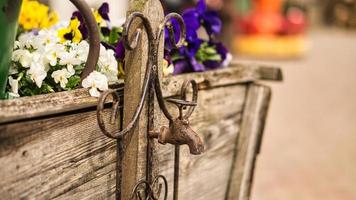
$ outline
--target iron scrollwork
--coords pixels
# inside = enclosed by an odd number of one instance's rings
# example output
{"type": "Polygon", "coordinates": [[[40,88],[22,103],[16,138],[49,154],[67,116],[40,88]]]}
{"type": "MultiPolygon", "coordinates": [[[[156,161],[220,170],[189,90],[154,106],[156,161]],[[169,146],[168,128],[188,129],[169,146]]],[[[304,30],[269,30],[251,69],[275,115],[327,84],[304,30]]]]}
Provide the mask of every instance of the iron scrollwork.
{"type": "MultiPolygon", "coordinates": [[[[174,184],[173,199],[178,199],[179,156],[179,145],[188,144],[191,154],[201,154],[204,150],[203,142],[197,133],[192,130],[189,123],[189,118],[197,105],[198,91],[197,83],[193,80],[183,82],[180,99],[164,99],[161,88],[158,72],[158,62],[160,62],[158,55],[160,41],[167,26],[170,42],[173,47],[178,48],[184,45],[186,33],[185,25],[181,15],[174,13],[168,14],[158,28],[158,30],[153,29],[148,18],[139,12],[133,12],[128,18],[125,24],[123,33],[124,45],[127,50],[134,50],[137,46],[142,35],[143,29],[146,33],[148,38],[148,57],[140,100],[132,117],[129,123],[119,131],[109,131],[105,125],[103,118],[103,113],[105,102],[109,96],[113,96],[113,101],[112,114],[110,122],[114,123],[117,119],[120,108],[120,98],[116,90],[110,90],[103,93],[100,98],[97,113],[98,124],[103,133],[108,137],[121,141],[125,138],[130,137],[130,132],[134,127],[140,117],[146,98],[149,99],[148,108],[148,132],[147,136],[150,138],[148,142],[146,179],[139,181],[134,188],[132,194],[131,199],[135,199],[158,200],[162,191],[162,186],[164,189],[163,199],[167,199],[168,187],[166,178],[161,174],[156,177],[152,177],[152,171],[151,167],[152,157],[151,145],[149,141],[153,138],[157,138],[161,144],[169,143],[175,145],[175,153],[174,184]],[[159,107],[169,121],[169,127],[163,126],[158,133],[153,131],[153,99],[155,93],[159,107]],[[167,109],[166,101],[175,104],[179,110],[179,115],[176,119],[167,109]],[[178,22],[180,31],[178,43],[176,40],[173,27],[171,21],[173,18],[178,22]],[[136,19],[140,19],[144,29],[139,28],[134,31],[133,35],[129,34],[133,23],[136,19]],[[188,88],[190,84],[193,92],[191,101],[187,101],[188,88]],[[131,42],[129,38],[134,38],[131,42]]],[[[125,152],[127,144],[118,144],[120,151],[125,152]]],[[[122,159],[118,159],[118,165],[121,165],[122,159]]]]}

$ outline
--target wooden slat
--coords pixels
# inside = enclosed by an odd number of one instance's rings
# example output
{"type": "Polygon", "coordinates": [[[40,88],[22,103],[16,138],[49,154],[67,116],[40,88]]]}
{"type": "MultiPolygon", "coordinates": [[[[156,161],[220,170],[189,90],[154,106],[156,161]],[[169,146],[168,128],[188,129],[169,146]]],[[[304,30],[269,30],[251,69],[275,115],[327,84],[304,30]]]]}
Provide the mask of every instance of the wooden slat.
{"type": "MultiPolygon", "coordinates": [[[[98,102],[98,98],[92,97],[89,94],[87,89],[83,88],[65,92],[61,92],[43,95],[39,95],[31,97],[24,97],[11,100],[0,100],[0,124],[2,123],[25,119],[30,119],[36,117],[47,116],[53,114],[57,114],[75,110],[97,106],[98,102]]],[[[113,88],[123,87],[123,82],[122,80],[116,84],[111,87],[113,88]]]]}
{"type": "Polygon", "coordinates": [[[281,70],[278,68],[268,66],[253,64],[243,64],[236,62],[232,62],[229,67],[217,70],[208,71],[201,73],[192,73],[173,76],[167,77],[162,81],[163,89],[164,96],[170,96],[175,95],[180,93],[180,87],[184,80],[189,79],[194,79],[198,84],[200,89],[207,89],[217,87],[250,82],[260,80],[272,80],[279,81],[283,80],[281,70]]]}
{"type": "MultiPolygon", "coordinates": [[[[12,100],[6,100],[0,101],[0,124],[2,123],[42,116],[53,114],[57,114],[70,111],[96,106],[98,102],[97,98],[90,97],[86,89],[78,89],[73,91],[56,93],[31,97],[25,97],[12,100]]],[[[198,83],[200,89],[205,89],[227,85],[250,82],[257,80],[282,80],[282,75],[280,69],[266,66],[251,65],[243,64],[233,63],[227,68],[199,73],[193,73],[167,77],[162,80],[162,84],[164,96],[166,97],[178,94],[182,82],[186,79],[195,79],[198,83]]],[[[131,60],[138,62],[138,56],[131,60]]]]}
{"type": "MultiPolygon", "coordinates": [[[[202,155],[196,156],[189,154],[189,150],[187,146],[181,146],[181,156],[179,186],[179,199],[210,200],[217,200],[224,199],[226,189],[229,178],[229,173],[233,158],[233,151],[236,138],[240,129],[240,123],[246,91],[246,86],[242,85],[236,85],[232,86],[216,88],[207,90],[199,91],[198,106],[191,117],[191,124],[194,130],[204,138],[206,151],[202,155]]],[[[166,176],[168,180],[170,189],[169,196],[171,200],[173,184],[174,148],[172,145],[158,145],[159,165],[160,173],[166,176]]],[[[170,111],[177,111],[177,108],[171,106],[170,111]]],[[[167,125],[168,121],[161,121],[162,124],[167,125]]]]}
{"type": "Polygon", "coordinates": [[[231,177],[227,191],[227,199],[234,200],[248,200],[250,196],[250,190],[252,185],[254,168],[257,156],[258,155],[267,112],[271,94],[270,88],[252,83],[248,88],[248,91],[245,106],[243,109],[243,116],[241,126],[241,130],[236,142],[234,161],[231,170],[231,177]]]}
{"type": "MultiPolygon", "coordinates": [[[[114,140],[109,139],[101,133],[97,125],[95,111],[84,112],[72,114],[4,125],[0,125],[0,199],[113,199],[115,188],[115,179],[116,145],[114,140]]],[[[105,117],[109,116],[107,112],[105,117]]]]}

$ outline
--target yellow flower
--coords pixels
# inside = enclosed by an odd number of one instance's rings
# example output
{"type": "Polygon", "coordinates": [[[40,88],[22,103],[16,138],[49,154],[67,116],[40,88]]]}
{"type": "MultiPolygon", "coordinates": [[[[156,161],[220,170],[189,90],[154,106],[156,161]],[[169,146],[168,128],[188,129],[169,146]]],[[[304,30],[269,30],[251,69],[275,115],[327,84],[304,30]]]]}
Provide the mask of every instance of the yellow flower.
{"type": "Polygon", "coordinates": [[[99,12],[100,11],[97,10],[93,11],[93,14],[97,23],[100,24],[102,23],[103,19],[99,13],[99,12]]]}
{"type": "Polygon", "coordinates": [[[58,22],[58,15],[54,12],[49,12],[49,8],[46,5],[42,4],[35,0],[24,0],[22,4],[21,12],[20,13],[19,22],[20,26],[26,30],[37,29],[49,28],[50,27],[58,22]]]}
{"type": "Polygon", "coordinates": [[[79,29],[80,23],[80,21],[76,18],[75,18],[71,20],[69,26],[65,28],[59,29],[58,32],[58,36],[61,40],[62,44],[63,43],[67,41],[71,41],[75,43],[79,43],[82,39],[82,35],[79,29]]]}

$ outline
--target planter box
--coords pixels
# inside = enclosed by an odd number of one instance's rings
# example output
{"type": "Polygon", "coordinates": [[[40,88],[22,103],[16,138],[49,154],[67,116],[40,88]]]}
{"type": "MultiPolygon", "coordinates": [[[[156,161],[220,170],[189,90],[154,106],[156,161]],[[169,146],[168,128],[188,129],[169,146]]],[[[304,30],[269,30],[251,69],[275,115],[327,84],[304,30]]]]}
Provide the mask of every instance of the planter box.
{"type": "MultiPolygon", "coordinates": [[[[96,114],[97,98],[90,97],[86,88],[78,90],[31,97],[27,97],[11,100],[0,101],[0,195],[2,199],[115,199],[116,141],[108,138],[102,134],[97,124],[96,114]]],[[[270,88],[256,83],[259,80],[281,80],[281,72],[275,68],[270,68],[233,64],[231,67],[219,70],[168,77],[162,80],[163,93],[165,97],[170,97],[178,94],[181,83],[186,79],[195,79],[199,85],[198,107],[191,117],[191,125],[204,139],[206,152],[199,156],[191,156],[186,146],[181,147],[179,199],[213,200],[224,199],[248,199],[252,181],[254,164],[259,151],[265,119],[270,97],[270,88]]],[[[174,147],[170,145],[159,145],[157,148],[159,173],[165,175],[169,182],[169,188],[173,188],[173,164],[174,147]]],[[[123,86],[119,82],[115,87],[123,86]]]]}

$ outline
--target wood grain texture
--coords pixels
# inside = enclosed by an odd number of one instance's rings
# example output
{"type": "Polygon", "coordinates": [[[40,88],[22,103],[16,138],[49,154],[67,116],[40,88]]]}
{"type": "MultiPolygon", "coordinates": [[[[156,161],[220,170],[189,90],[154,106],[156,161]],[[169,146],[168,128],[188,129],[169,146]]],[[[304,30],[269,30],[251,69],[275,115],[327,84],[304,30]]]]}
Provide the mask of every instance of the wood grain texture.
{"type": "MultiPolygon", "coordinates": [[[[233,152],[236,138],[240,129],[240,124],[246,91],[246,85],[236,85],[232,86],[216,88],[207,90],[199,91],[198,106],[191,117],[191,125],[196,132],[201,135],[204,140],[206,150],[202,155],[196,156],[190,155],[188,146],[181,146],[180,168],[179,199],[212,200],[224,199],[226,189],[229,178],[229,173],[233,158],[233,152]]],[[[169,195],[169,199],[171,198],[173,185],[174,147],[168,144],[158,146],[159,163],[160,173],[166,176],[168,180],[170,190],[169,195]]],[[[170,111],[177,111],[177,108],[171,106],[170,111]]],[[[166,125],[167,121],[161,121],[166,125]]]]}
{"type": "MultiPolygon", "coordinates": [[[[23,122],[0,125],[0,199],[108,199],[113,198],[115,189],[115,164],[116,160],[115,149],[116,145],[114,140],[109,139],[101,133],[97,125],[95,111],[87,111],[68,114],[23,122]]],[[[109,116],[106,112],[105,116],[109,116]]]]}
{"type": "MultiPolygon", "coordinates": [[[[91,97],[86,89],[77,89],[77,90],[30,97],[24,97],[12,100],[0,101],[0,124],[2,123],[26,119],[60,113],[96,106],[99,101],[95,98],[91,97]]],[[[261,66],[254,64],[240,64],[234,62],[227,68],[199,73],[184,74],[182,75],[165,77],[162,81],[163,94],[165,97],[175,95],[179,93],[180,87],[185,79],[195,79],[198,83],[200,89],[206,89],[233,84],[250,82],[258,80],[274,80],[278,81],[282,80],[282,74],[280,69],[266,66],[261,66]]],[[[131,60],[142,63],[141,58],[137,56],[133,56],[131,60]]],[[[114,88],[122,85],[122,81],[121,81],[114,88]]]]}
{"type": "MultiPolygon", "coordinates": [[[[49,115],[62,113],[70,111],[82,109],[96,106],[98,103],[98,98],[92,97],[89,94],[88,89],[80,88],[82,89],[71,90],[73,91],[62,92],[40,95],[28,97],[24,97],[11,100],[0,100],[0,124],[13,121],[26,119],[30,119],[36,117],[47,116],[49,115]]],[[[120,80],[117,84],[110,86],[114,88],[122,87],[123,81],[124,80],[120,80]]]]}
{"type": "MultiPolygon", "coordinates": [[[[72,113],[40,119],[0,125],[0,162],[7,164],[0,167],[0,194],[8,199],[32,198],[41,199],[83,199],[113,199],[115,188],[115,167],[116,149],[115,141],[107,138],[101,134],[96,124],[95,111],[83,111],[78,113],[72,113]]],[[[258,140],[249,138],[260,138],[263,124],[265,107],[268,103],[269,88],[259,86],[249,86],[247,98],[247,84],[237,84],[203,90],[199,93],[198,106],[191,119],[192,127],[204,138],[206,151],[202,156],[195,156],[189,155],[188,147],[181,147],[181,156],[180,199],[224,199],[225,193],[227,189],[232,166],[234,162],[231,184],[231,199],[236,199],[238,190],[245,191],[242,199],[247,198],[251,182],[254,160],[257,153],[258,140]],[[235,160],[234,148],[237,140],[237,159],[235,160]],[[242,119],[243,125],[239,127],[242,119]],[[245,104],[245,98],[249,99],[245,104]]],[[[172,145],[158,145],[160,174],[167,176],[170,188],[173,188],[173,160],[174,150],[172,145]]],[[[158,125],[167,125],[167,121],[161,120],[158,125]]],[[[169,110],[176,111],[175,107],[171,105],[169,110]]],[[[169,194],[172,195],[172,189],[169,194]]]]}
{"type": "Polygon", "coordinates": [[[243,114],[240,133],[236,141],[236,146],[233,164],[231,170],[231,177],[227,191],[227,199],[249,200],[250,192],[253,180],[253,176],[254,168],[257,156],[260,150],[260,146],[269,103],[271,94],[270,88],[252,83],[248,86],[248,90],[245,104],[243,114]]]}

